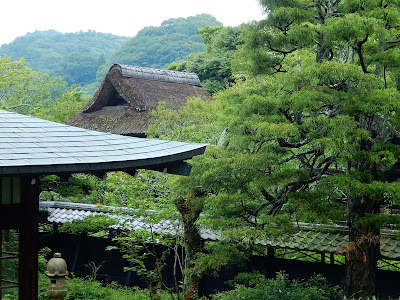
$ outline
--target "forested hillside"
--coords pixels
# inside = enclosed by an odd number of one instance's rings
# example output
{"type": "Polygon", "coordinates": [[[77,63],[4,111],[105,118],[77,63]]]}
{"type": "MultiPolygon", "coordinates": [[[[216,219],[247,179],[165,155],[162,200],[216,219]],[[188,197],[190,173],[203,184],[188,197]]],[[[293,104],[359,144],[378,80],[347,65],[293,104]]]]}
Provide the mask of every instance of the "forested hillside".
{"type": "Polygon", "coordinates": [[[179,62],[183,60],[190,54],[205,51],[205,46],[202,42],[201,35],[196,33],[197,29],[207,26],[217,26],[222,25],[213,16],[205,14],[195,16],[165,20],[159,27],[145,27],[133,38],[117,36],[110,34],[104,34],[93,31],[64,34],[53,30],[43,31],[37,31],[15,39],[12,43],[0,46],[0,56],[8,55],[14,61],[18,60],[23,57],[33,70],[53,76],[60,76],[70,84],[79,84],[88,92],[93,92],[104,77],[112,63],[130,64],[144,67],[165,68],[172,62],[179,62]]]}
{"type": "Polygon", "coordinates": [[[205,50],[205,46],[202,42],[200,34],[196,33],[197,29],[206,26],[216,26],[223,25],[212,16],[207,14],[202,14],[185,18],[175,18],[166,20],[158,27],[146,27],[137,33],[138,34],[128,42],[112,56],[112,60],[116,62],[147,67],[162,68],[166,68],[171,62],[184,60],[187,55],[205,50]]]}
{"type": "Polygon", "coordinates": [[[37,31],[15,39],[12,43],[0,46],[0,56],[6,55],[11,57],[14,60],[19,60],[22,56],[27,61],[33,70],[48,74],[54,76],[62,76],[69,84],[76,83],[84,85],[94,81],[95,75],[97,70],[100,65],[104,64],[107,59],[130,38],[100,33],[93,31],[73,33],[62,33],[52,30],[46,31],[37,31]]]}

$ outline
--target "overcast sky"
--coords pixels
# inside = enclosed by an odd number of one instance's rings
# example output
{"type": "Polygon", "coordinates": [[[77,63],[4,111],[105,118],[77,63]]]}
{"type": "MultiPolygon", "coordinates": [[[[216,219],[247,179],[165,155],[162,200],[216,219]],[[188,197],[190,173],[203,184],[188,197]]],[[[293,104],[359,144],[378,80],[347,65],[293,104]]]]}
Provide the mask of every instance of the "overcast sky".
{"type": "Polygon", "coordinates": [[[141,29],[146,26],[159,26],[162,21],[172,18],[193,16],[197,14],[206,13],[212,15],[226,26],[235,26],[255,20],[260,20],[264,18],[263,12],[257,0],[106,0],[1,0],[0,35],[0,45],[12,42],[15,38],[37,30],[45,30],[52,29],[62,32],[72,32],[92,30],[100,32],[133,37],[141,29]]]}

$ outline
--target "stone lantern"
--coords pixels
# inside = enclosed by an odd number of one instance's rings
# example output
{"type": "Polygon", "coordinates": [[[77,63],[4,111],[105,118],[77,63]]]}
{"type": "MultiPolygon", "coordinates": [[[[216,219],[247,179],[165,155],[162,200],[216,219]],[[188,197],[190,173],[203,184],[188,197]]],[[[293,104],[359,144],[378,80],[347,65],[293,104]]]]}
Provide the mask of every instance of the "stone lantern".
{"type": "Polygon", "coordinates": [[[60,253],[55,253],[53,258],[50,259],[47,265],[47,268],[44,274],[49,277],[49,285],[47,291],[47,293],[50,299],[61,300],[66,296],[67,292],[65,278],[68,274],[67,267],[65,260],[62,258],[60,253]]]}

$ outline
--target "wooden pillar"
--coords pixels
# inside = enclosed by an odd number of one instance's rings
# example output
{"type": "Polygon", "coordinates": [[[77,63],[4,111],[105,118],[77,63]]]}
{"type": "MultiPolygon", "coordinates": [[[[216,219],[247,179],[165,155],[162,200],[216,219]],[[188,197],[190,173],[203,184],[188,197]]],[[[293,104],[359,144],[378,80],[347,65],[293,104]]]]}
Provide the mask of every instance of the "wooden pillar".
{"type": "Polygon", "coordinates": [[[27,176],[22,178],[21,182],[22,190],[21,196],[22,214],[25,218],[24,223],[20,225],[19,232],[19,300],[36,300],[38,297],[38,236],[39,204],[39,188],[35,178],[27,176]]]}
{"type": "MultiPolygon", "coordinates": [[[[2,258],[3,244],[3,230],[0,229],[0,235],[1,233],[0,242],[0,285],[2,284],[1,279],[2,281],[2,261],[1,256],[2,258]]],[[[0,299],[2,299],[2,289],[0,289],[0,299]]]]}
{"type": "Polygon", "coordinates": [[[272,261],[273,260],[275,259],[275,248],[270,246],[268,246],[267,249],[267,258],[272,261]]]}

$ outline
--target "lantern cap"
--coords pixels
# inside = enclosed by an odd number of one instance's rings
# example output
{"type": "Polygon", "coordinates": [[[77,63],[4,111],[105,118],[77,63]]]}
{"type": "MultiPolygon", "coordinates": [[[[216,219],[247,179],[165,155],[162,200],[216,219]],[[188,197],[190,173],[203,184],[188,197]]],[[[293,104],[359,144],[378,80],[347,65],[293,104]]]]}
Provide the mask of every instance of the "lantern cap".
{"type": "Polygon", "coordinates": [[[68,275],[67,266],[65,260],[62,258],[60,253],[55,253],[53,258],[50,259],[47,265],[47,267],[45,273],[48,277],[64,277],[68,275]]]}

